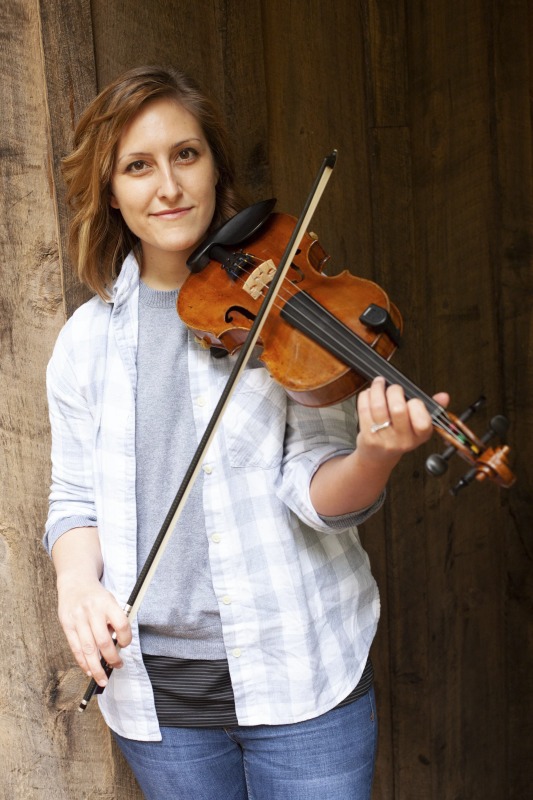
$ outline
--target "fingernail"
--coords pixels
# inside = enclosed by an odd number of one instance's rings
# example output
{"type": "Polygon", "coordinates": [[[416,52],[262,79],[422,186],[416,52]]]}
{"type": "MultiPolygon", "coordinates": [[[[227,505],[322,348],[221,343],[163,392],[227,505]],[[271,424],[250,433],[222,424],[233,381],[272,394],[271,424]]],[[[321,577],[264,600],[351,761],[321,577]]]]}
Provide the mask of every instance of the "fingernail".
{"type": "Polygon", "coordinates": [[[104,678],[99,681],[98,680],[98,685],[102,687],[103,688],[107,685],[108,681],[108,680],[104,678]]]}

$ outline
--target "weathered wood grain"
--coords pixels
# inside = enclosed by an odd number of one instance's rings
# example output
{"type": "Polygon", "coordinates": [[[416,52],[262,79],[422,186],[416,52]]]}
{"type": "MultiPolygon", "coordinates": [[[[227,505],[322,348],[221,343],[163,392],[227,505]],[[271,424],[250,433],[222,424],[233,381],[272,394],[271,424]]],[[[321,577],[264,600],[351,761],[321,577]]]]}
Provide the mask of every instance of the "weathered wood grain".
{"type": "MultiPolygon", "coordinates": [[[[413,486],[419,486],[421,505],[405,494],[408,484],[406,470],[421,454],[405,460],[391,485],[389,525],[398,534],[390,548],[389,577],[392,606],[392,703],[395,725],[395,773],[398,798],[505,796],[505,756],[498,748],[502,733],[493,722],[505,716],[505,700],[489,688],[506,680],[500,644],[504,629],[503,550],[499,534],[503,521],[498,490],[476,485],[454,500],[446,494],[446,485],[465,470],[460,463],[451,463],[450,473],[439,486],[421,475],[413,486]]],[[[481,394],[489,396],[494,413],[501,410],[501,377],[493,367],[498,348],[493,306],[497,290],[491,271],[489,232],[492,210],[490,35],[484,2],[453,5],[416,3],[406,6],[408,105],[412,198],[413,261],[410,294],[414,304],[410,318],[418,329],[418,348],[413,360],[416,374],[430,393],[444,387],[452,393],[452,407],[460,412],[481,394]]],[[[487,416],[483,413],[472,424],[484,432],[487,416]]]]}
{"type": "Polygon", "coordinates": [[[81,681],[71,673],[71,662],[56,620],[54,583],[51,566],[40,544],[45,517],[49,478],[49,443],[44,381],[46,364],[64,316],[64,297],[62,289],[51,132],[43,65],[39,4],[30,2],[5,3],[2,7],[0,66],[2,74],[2,147],[0,237],[1,290],[0,339],[1,343],[0,466],[2,491],[0,497],[0,534],[2,601],[0,612],[2,636],[0,683],[0,742],[2,747],[1,796],[23,800],[48,797],[62,799],[87,796],[85,788],[93,782],[103,788],[106,784],[105,768],[92,762],[101,761],[101,721],[90,716],[84,731],[76,730],[71,713],[66,715],[60,701],[73,681],[81,681]]]}
{"type": "Polygon", "coordinates": [[[345,269],[369,278],[371,271],[372,234],[371,211],[368,201],[369,184],[368,165],[369,142],[365,107],[364,58],[363,35],[358,8],[354,3],[289,2],[270,0],[263,3],[263,29],[267,78],[268,142],[274,192],[277,196],[279,210],[295,215],[299,214],[323,158],[336,148],[338,152],[337,165],[315,214],[311,225],[331,259],[328,272],[335,274],[345,269]]]}
{"type": "Polygon", "coordinates": [[[59,254],[62,274],[64,301],[68,317],[90,295],[77,279],[75,266],[70,263],[67,250],[68,215],[65,203],[65,189],[61,176],[61,160],[70,150],[74,128],[81,111],[95,94],[95,72],[91,23],[90,0],[39,0],[38,4],[40,20],[40,50],[42,55],[44,74],[44,87],[47,110],[47,125],[51,148],[50,172],[56,203],[56,221],[60,243],[59,254]]]}
{"type": "Polygon", "coordinates": [[[533,7],[525,0],[516,0],[510,3],[494,2],[492,31],[494,96],[493,119],[495,190],[492,226],[492,260],[499,291],[494,303],[494,314],[498,322],[499,362],[505,405],[512,423],[512,439],[516,444],[516,470],[519,481],[507,499],[505,524],[501,531],[502,545],[506,556],[503,588],[506,598],[504,639],[501,644],[505,651],[506,683],[504,692],[507,714],[504,730],[508,744],[507,776],[509,800],[521,800],[530,794],[533,781],[530,769],[523,767],[531,761],[531,720],[533,716],[533,490],[533,320],[532,307],[533,285],[533,146],[531,101],[533,96],[533,7]]]}

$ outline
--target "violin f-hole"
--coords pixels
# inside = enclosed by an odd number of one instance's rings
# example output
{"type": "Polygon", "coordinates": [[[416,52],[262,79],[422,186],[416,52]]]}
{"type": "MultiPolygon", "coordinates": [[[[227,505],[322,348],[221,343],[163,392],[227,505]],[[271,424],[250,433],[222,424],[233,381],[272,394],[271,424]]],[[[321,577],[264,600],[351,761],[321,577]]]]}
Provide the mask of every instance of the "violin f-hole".
{"type": "Polygon", "coordinates": [[[226,310],[225,317],[225,322],[230,323],[235,323],[234,314],[240,314],[248,320],[253,322],[257,316],[247,309],[241,306],[237,305],[233,305],[226,310]]]}

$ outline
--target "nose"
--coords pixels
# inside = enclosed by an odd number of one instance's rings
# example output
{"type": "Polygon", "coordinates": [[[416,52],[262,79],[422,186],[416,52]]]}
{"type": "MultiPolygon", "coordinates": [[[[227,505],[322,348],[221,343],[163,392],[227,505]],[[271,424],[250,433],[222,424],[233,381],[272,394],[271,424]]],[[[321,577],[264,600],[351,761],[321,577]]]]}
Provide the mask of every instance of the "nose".
{"type": "Polygon", "coordinates": [[[170,165],[166,165],[160,172],[160,181],[158,189],[158,196],[162,198],[175,198],[180,195],[182,191],[180,182],[178,176],[174,171],[170,165]]]}

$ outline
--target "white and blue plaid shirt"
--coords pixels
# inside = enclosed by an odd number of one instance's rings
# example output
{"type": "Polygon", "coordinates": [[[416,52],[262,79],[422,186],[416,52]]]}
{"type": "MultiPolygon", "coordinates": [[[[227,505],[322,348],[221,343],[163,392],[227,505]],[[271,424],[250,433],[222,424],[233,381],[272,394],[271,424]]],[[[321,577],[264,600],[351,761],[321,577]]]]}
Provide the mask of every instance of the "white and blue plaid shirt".
{"type": "MultiPolygon", "coordinates": [[[[357,432],[353,401],[322,409],[308,409],[292,401],[263,368],[245,370],[202,465],[204,473],[203,501],[213,584],[219,607],[238,720],[241,725],[293,723],[315,717],[336,706],[356,685],[364,669],[379,617],[379,595],[355,527],[379,507],[382,498],[366,511],[327,520],[317,515],[309,499],[310,479],[320,464],[331,457],[352,450],[357,432]]],[[[103,583],[124,606],[137,578],[135,418],[136,363],[139,271],[133,254],[125,261],[109,304],[95,297],[78,309],[61,331],[48,368],[49,407],[52,430],[52,484],[45,542],[49,552],[62,532],[90,523],[98,526],[104,565],[103,583]]],[[[132,621],[133,643],[121,652],[125,667],[114,672],[98,703],[110,728],[130,739],[157,740],[161,739],[150,682],[142,661],[136,620],[132,621]]],[[[191,340],[189,351],[189,378],[198,440],[207,426],[233,363],[232,357],[217,360],[191,340]]]]}

